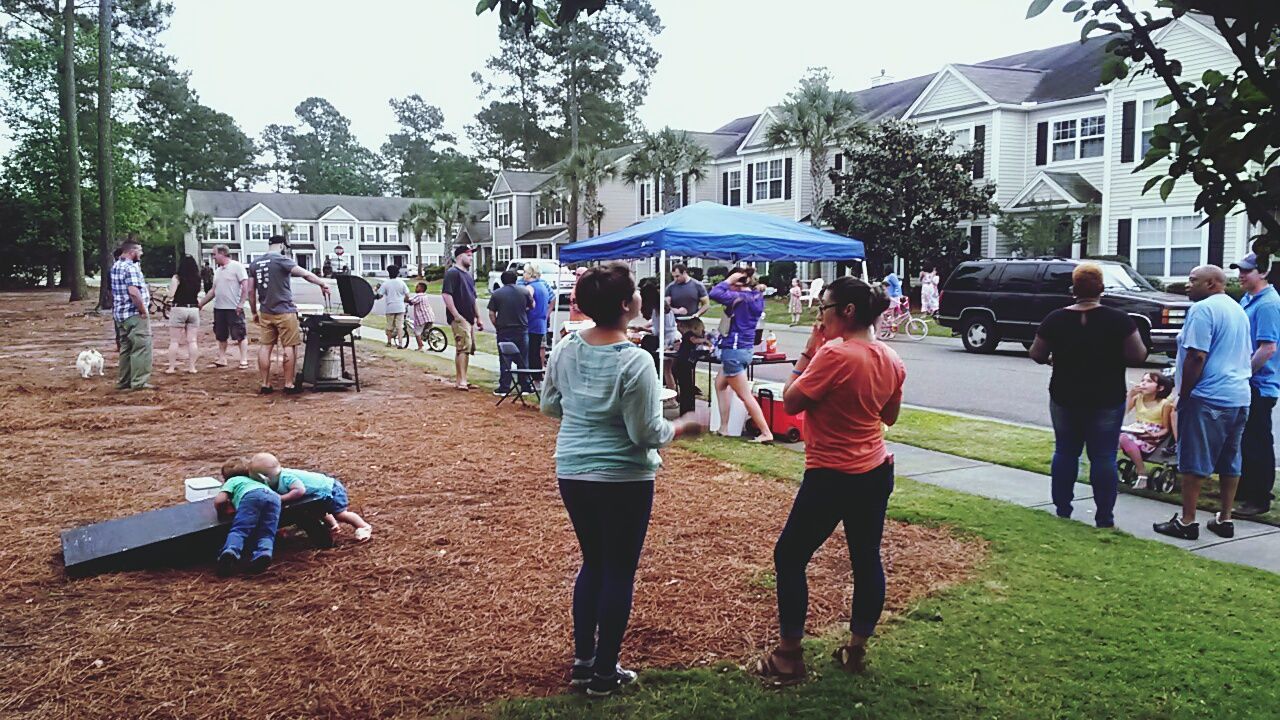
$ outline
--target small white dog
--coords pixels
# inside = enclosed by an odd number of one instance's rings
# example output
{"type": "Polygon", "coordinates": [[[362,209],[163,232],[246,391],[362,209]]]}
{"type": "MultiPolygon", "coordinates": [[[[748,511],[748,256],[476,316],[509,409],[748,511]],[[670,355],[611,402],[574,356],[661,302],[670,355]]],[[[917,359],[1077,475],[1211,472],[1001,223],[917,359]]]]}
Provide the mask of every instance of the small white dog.
{"type": "Polygon", "coordinates": [[[76,366],[82,378],[88,379],[95,371],[100,376],[104,374],[103,370],[104,362],[103,356],[95,349],[89,349],[83,351],[79,354],[76,362],[76,366]]]}

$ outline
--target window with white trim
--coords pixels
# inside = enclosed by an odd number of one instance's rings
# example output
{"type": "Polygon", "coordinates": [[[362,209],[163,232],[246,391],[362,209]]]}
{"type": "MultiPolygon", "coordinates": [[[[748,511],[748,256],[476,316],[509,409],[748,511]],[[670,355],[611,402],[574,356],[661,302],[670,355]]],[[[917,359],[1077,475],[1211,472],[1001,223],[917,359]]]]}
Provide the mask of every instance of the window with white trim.
{"type": "Polygon", "coordinates": [[[343,226],[331,226],[326,228],[327,237],[330,242],[344,242],[350,240],[349,226],[341,225],[343,226]]]}
{"type": "Polygon", "coordinates": [[[308,226],[303,225],[301,226],[295,226],[290,229],[288,236],[288,240],[291,245],[298,243],[311,243],[311,238],[310,231],[308,226]]]}
{"type": "Polygon", "coordinates": [[[741,176],[741,171],[735,170],[728,173],[728,204],[731,206],[740,206],[742,203],[741,190],[742,181],[741,176]]]}
{"type": "Polygon", "coordinates": [[[1186,276],[1192,269],[1201,264],[1205,241],[1205,228],[1198,225],[1201,219],[1197,216],[1137,218],[1136,222],[1135,239],[1136,270],[1142,275],[1163,277],[1186,276]]]}
{"type": "Polygon", "coordinates": [[[785,163],[783,159],[775,159],[754,163],[753,193],[755,201],[766,200],[784,199],[784,189],[785,163]]]}
{"type": "Polygon", "coordinates": [[[541,226],[564,224],[564,212],[563,205],[559,204],[544,206],[539,204],[536,213],[536,224],[541,226]]]}
{"type": "Polygon", "coordinates": [[[952,140],[951,152],[957,154],[963,154],[967,153],[972,149],[971,138],[971,131],[968,127],[963,129],[955,130],[950,132],[952,140]]]}
{"type": "Polygon", "coordinates": [[[1105,115],[1096,115],[1053,122],[1051,127],[1052,161],[1058,162],[1101,157],[1104,149],[1105,115]]]}
{"type": "Polygon", "coordinates": [[[232,223],[222,222],[218,222],[211,225],[208,231],[207,242],[228,242],[232,241],[232,223]]]}
{"type": "Polygon", "coordinates": [[[641,217],[647,216],[657,212],[660,208],[656,193],[654,180],[650,179],[639,184],[640,195],[641,217]]]}
{"type": "Polygon", "coordinates": [[[361,268],[363,273],[371,273],[381,271],[385,269],[385,256],[381,254],[362,253],[361,258],[361,268]]]}
{"type": "Polygon", "coordinates": [[[1172,102],[1156,108],[1159,98],[1154,98],[1142,102],[1140,122],[1140,145],[1138,153],[1139,158],[1144,157],[1150,147],[1150,141],[1153,136],[1155,126],[1167,122],[1171,114],[1172,102]]]}
{"type": "Polygon", "coordinates": [[[398,228],[392,227],[388,228],[386,234],[387,242],[392,243],[399,243],[399,232],[398,228]]]}
{"type": "Polygon", "coordinates": [[[362,242],[371,243],[379,242],[377,227],[361,227],[362,237],[362,242]]]}
{"type": "Polygon", "coordinates": [[[500,246],[496,248],[496,259],[498,263],[509,263],[512,257],[512,248],[509,246],[500,246]]]}
{"type": "Polygon", "coordinates": [[[511,226],[511,200],[495,202],[495,228],[505,228],[511,226]]]}
{"type": "Polygon", "coordinates": [[[252,241],[257,241],[266,242],[273,234],[273,224],[269,223],[249,223],[247,226],[247,238],[252,241]]]}

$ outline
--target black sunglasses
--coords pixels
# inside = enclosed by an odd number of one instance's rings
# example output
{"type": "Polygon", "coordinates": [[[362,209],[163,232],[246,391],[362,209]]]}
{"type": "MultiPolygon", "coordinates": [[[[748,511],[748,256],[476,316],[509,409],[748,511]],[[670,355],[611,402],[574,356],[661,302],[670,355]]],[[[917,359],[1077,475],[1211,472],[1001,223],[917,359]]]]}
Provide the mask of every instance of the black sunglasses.
{"type": "Polygon", "coordinates": [[[827,309],[834,308],[850,304],[849,302],[834,302],[836,303],[818,304],[819,315],[827,309]]]}

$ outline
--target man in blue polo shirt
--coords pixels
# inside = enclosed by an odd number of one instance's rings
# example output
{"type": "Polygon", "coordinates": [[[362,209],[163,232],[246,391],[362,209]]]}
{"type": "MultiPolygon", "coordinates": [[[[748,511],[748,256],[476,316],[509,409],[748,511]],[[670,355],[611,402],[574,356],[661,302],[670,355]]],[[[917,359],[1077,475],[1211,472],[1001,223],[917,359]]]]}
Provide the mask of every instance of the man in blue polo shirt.
{"type": "Polygon", "coordinates": [[[1242,307],[1225,294],[1226,273],[1216,265],[1204,265],[1191,270],[1186,293],[1193,302],[1177,340],[1178,432],[1178,467],[1183,509],[1168,522],[1154,524],[1153,529],[1158,533],[1188,540],[1199,539],[1199,524],[1195,519],[1202,482],[1211,474],[1219,476],[1222,511],[1206,524],[1207,529],[1223,538],[1234,537],[1231,510],[1241,471],[1240,443],[1249,409],[1252,346],[1248,318],[1242,307]]]}
{"type": "Polygon", "coordinates": [[[1251,404],[1241,443],[1242,459],[1242,473],[1237,497],[1242,501],[1235,513],[1242,516],[1254,516],[1269,512],[1275,478],[1275,458],[1272,428],[1272,412],[1280,395],[1280,353],[1276,352],[1280,334],[1280,296],[1267,280],[1267,267],[1259,267],[1256,255],[1251,253],[1229,267],[1238,270],[1242,288],[1247,292],[1239,301],[1249,318],[1253,353],[1251,360],[1251,404]]]}

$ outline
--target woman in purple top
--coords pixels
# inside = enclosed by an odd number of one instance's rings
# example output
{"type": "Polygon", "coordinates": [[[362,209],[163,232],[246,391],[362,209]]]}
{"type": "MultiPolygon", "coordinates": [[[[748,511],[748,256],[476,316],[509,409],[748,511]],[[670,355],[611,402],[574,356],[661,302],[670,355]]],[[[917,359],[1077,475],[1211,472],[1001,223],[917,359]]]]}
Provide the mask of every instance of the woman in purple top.
{"type": "Polygon", "coordinates": [[[722,427],[721,435],[729,414],[730,399],[725,390],[731,389],[744,404],[751,419],[760,432],[755,443],[772,443],[773,437],[760,406],[751,391],[746,372],[751,363],[754,352],[756,327],[764,309],[763,285],[756,286],[753,267],[736,270],[708,293],[710,299],[725,306],[725,311],[731,318],[730,330],[718,340],[722,370],[717,377],[715,385],[722,427]]]}

